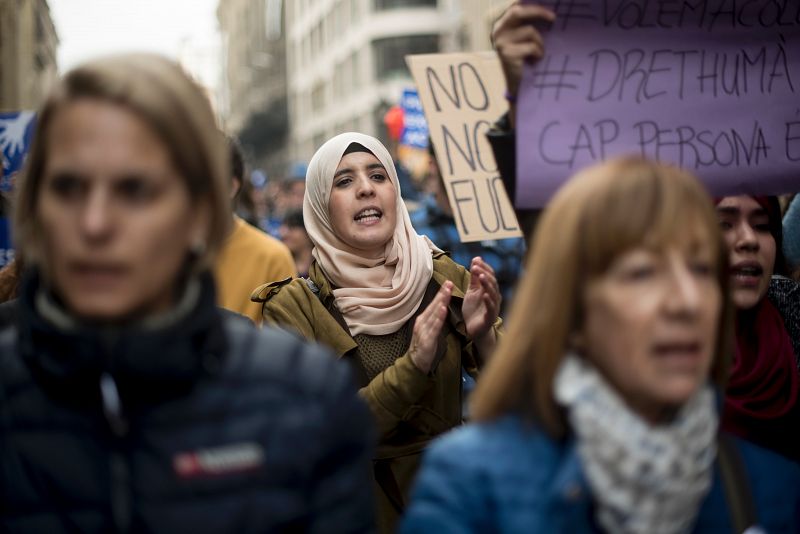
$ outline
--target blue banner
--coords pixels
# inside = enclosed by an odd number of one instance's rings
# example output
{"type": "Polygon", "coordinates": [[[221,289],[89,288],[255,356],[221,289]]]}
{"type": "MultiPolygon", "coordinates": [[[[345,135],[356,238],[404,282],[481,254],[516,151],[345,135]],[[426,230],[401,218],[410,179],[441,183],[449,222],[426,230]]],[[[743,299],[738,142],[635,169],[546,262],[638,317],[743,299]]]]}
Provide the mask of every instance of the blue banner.
{"type": "Polygon", "coordinates": [[[429,136],[428,127],[420,99],[416,89],[405,89],[402,95],[400,105],[404,113],[404,129],[400,139],[400,144],[415,148],[426,149],[428,146],[428,140],[429,136]]]}
{"type": "Polygon", "coordinates": [[[10,192],[13,188],[16,175],[22,168],[33,138],[35,127],[35,113],[31,111],[21,111],[13,113],[0,113],[0,152],[2,156],[2,175],[0,175],[0,191],[10,192]]]}
{"type": "Polygon", "coordinates": [[[0,217],[0,268],[11,262],[14,258],[14,251],[11,239],[11,230],[9,220],[5,217],[0,217]]]}
{"type": "MultiPolygon", "coordinates": [[[[16,177],[23,167],[25,160],[33,139],[36,122],[36,114],[30,110],[11,113],[0,113],[0,155],[2,159],[2,164],[0,176],[0,193],[4,196],[8,195],[13,191],[16,177]]],[[[6,213],[0,212],[0,268],[13,260],[14,254],[11,225],[6,213]]]]}

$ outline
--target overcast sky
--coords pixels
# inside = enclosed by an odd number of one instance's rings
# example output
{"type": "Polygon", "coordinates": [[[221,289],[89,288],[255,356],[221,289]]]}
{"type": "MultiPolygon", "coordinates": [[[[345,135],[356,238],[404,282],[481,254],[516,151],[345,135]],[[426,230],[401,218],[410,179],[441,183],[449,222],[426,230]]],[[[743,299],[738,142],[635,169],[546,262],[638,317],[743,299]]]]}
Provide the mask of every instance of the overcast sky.
{"type": "Polygon", "coordinates": [[[58,53],[59,70],[63,72],[83,61],[99,55],[127,51],[149,51],[158,52],[177,59],[182,43],[189,41],[196,47],[206,44],[213,45],[218,42],[218,32],[215,12],[218,0],[48,0],[60,41],[58,53]]]}

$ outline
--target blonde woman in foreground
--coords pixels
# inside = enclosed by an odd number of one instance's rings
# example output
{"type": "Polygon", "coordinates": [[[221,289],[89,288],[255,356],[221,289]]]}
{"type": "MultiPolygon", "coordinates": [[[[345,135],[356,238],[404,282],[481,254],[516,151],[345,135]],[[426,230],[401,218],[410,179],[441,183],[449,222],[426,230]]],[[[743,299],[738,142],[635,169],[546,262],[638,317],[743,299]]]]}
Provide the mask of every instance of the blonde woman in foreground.
{"type": "Polygon", "coordinates": [[[227,150],[204,92],[173,61],[143,53],[96,60],[71,70],[56,86],[38,116],[38,132],[18,191],[16,233],[26,264],[14,325],[0,329],[0,532],[32,532],[365,532],[372,528],[372,505],[366,464],[371,454],[367,408],[358,400],[347,369],[323,351],[275,329],[256,330],[247,320],[217,308],[210,269],[230,222],[227,150]]]}

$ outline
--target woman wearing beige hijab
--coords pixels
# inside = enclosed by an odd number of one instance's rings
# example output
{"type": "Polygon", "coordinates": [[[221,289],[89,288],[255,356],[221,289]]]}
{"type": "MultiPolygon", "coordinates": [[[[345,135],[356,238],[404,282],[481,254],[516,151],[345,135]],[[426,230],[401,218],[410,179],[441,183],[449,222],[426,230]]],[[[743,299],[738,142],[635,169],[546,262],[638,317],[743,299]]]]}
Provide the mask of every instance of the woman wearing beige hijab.
{"type": "Polygon", "coordinates": [[[493,352],[500,322],[498,315],[501,298],[492,268],[478,257],[472,260],[469,272],[451,260],[428,239],[415,233],[400,194],[396,171],[389,153],[377,139],[358,133],[344,133],[329,140],[316,152],[309,165],[304,206],[304,221],[315,248],[308,278],[263,285],[253,296],[264,303],[264,321],[278,324],[333,348],[339,357],[351,362],[361,382],[361,394],[370,407],[379,430],[379,445],[374,464],[380,530],[390,532],[405,507],[408,490],[418,466],[421,453],[432,438],[462,423],[462,383],[475,376],[484,359],[493,352]]]}

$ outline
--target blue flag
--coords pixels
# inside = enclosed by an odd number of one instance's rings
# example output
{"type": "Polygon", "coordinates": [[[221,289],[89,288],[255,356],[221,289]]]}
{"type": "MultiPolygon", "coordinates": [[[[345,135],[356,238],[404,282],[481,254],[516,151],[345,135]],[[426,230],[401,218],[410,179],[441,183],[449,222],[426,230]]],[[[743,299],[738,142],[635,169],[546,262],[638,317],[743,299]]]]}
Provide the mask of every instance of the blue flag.
{"type": "Polygon", "coordinates": [[[35,127],[35,113],[31,111],[21,111],[13,113],[0,113],[0,152],[2,156],[2,174],[0,178],[0,190],[7,192],[12,190],[16,175],[22,168],[33,138],[35,127]]]}
{"type": "Polygon", "coordinates": [[[416,89],[405,89],[402,95],[400,105],[403,110],[404,116],[404,129],[400,139],[400,144],[415,148],[424,149],[428,148],[428,127],[418,93],[416,89]]]}
{"type": "MultiPolygon", "coordinates": [[[[13,191],[16,177],[23,166],[33,138],[37,116],[31,111],[21,111],[13,113],[0,113],[0,156],[2,156],[2,164],[0,176],[0,193],[7,194],[13,191]]],[[[5,214],[0,214],[0,267],[4,266],[14,258],[14,251],[12,241],[12,231],[10,221],[5,214]]]]}
{"type": "Polygon", "coordinates": [[[11,230],[9,220],[4,217],[0,217],[0,268],[11,262],[14,258],[14,251],[11,239],[11,230]]]}

